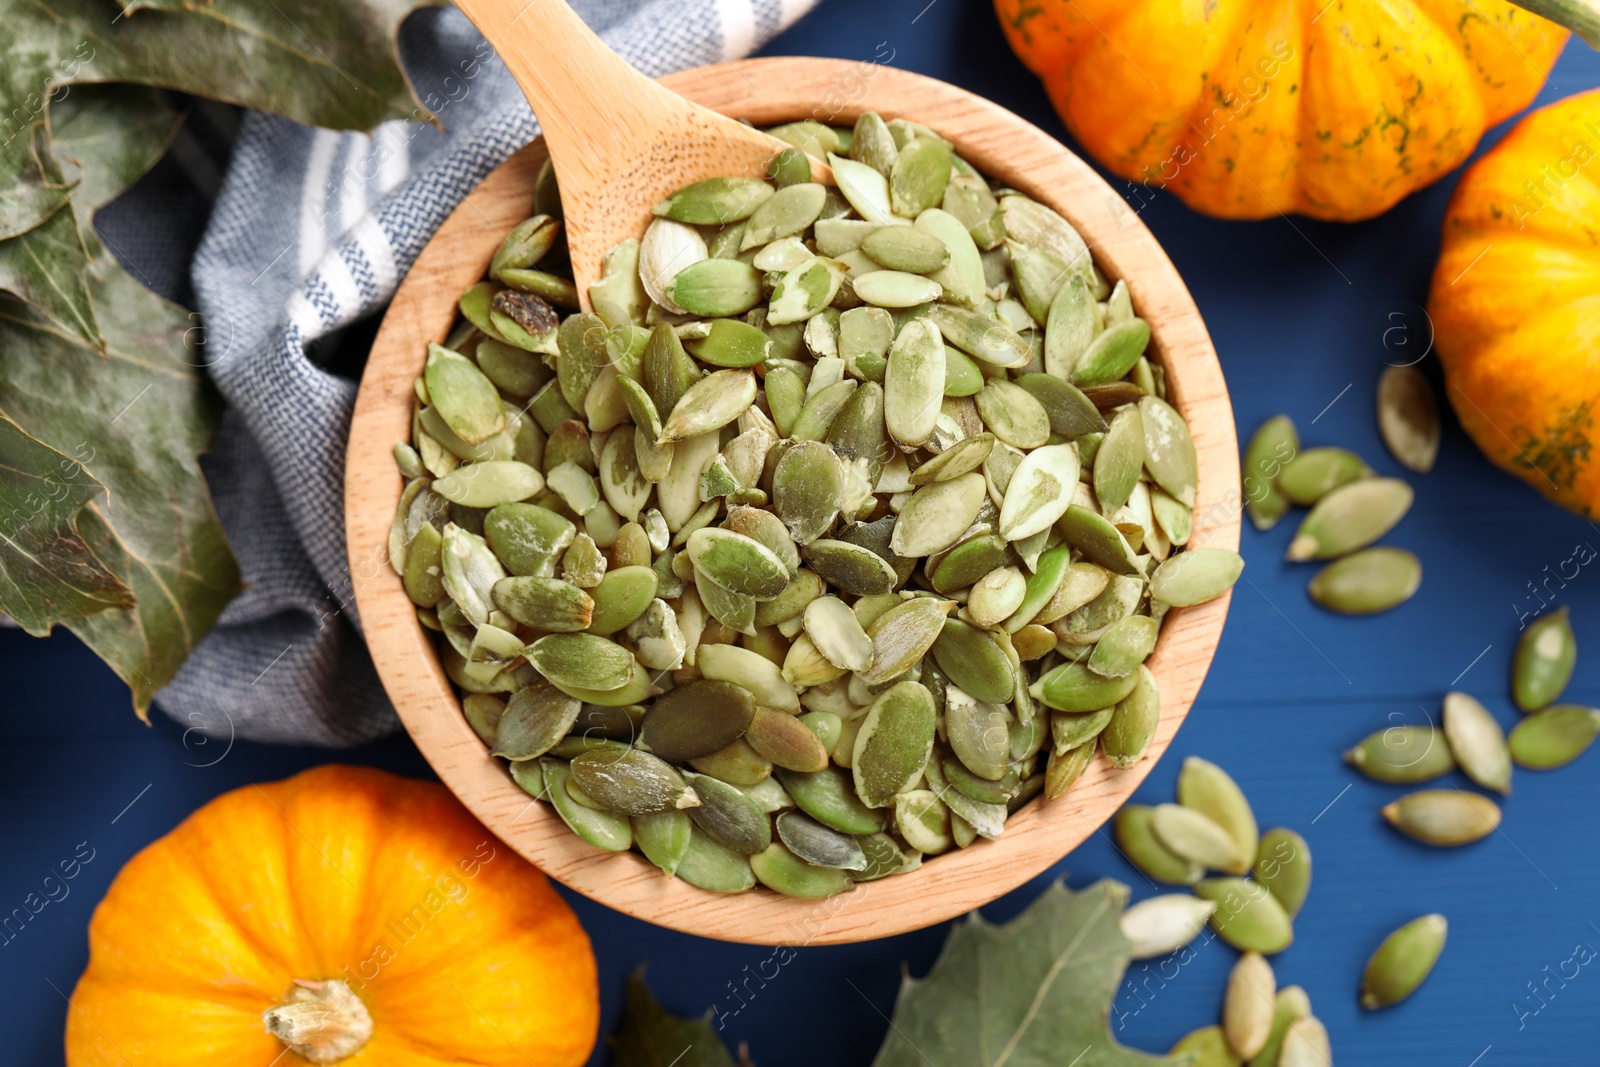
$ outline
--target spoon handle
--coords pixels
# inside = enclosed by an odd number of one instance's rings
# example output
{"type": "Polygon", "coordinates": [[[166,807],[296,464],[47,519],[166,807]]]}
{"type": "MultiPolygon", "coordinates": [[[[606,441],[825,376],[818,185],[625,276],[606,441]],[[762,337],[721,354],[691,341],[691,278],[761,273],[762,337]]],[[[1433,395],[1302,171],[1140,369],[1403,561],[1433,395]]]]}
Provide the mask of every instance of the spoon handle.
{"type": "Polygon", "coordinates": [[[563,0],[458,0],[457,4],[493,46],[530,103],[565,181],[584,180],[574,169],[605,177],[636,152],[640,133],[657,128],[662,111],[681,113],[689,104],[642,75],[608,47],[563,0]]]}

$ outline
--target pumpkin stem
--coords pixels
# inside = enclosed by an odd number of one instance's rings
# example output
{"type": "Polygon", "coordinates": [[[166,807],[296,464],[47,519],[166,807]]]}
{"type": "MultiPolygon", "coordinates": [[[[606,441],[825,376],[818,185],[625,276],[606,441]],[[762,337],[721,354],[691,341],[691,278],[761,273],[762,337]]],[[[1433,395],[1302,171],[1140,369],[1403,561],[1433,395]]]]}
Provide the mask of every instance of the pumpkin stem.
{"type": "Polygon", "coordinates": [[[295,979],[283,1003],[261,1013],[265,1028],[303,1059],[316,1064],[332,1064],[358,1053],[371,1038],[373,1027],[371,1016],[361,1000],[343,980],[316,981],[295,979]]]}
{"type": "Polygon", "coordinates": [[[1593,48],[1600,50],[1600,0],[1512,0],[1516,5],[1569,29],[1580,37],[1593,48]]]}

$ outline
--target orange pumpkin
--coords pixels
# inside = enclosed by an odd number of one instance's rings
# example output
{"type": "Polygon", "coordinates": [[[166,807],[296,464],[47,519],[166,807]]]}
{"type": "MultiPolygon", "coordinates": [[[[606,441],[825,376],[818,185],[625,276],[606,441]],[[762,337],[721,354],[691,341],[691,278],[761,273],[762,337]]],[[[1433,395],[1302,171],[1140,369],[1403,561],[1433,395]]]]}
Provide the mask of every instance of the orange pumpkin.
{"type": "Polygon", "coordinates": [[[215,799],[133,858],[118,875],[90,924],[90,961],[72,996],[65,1039],[68,1067],[287,1067],[309,1063],[362,1067],[442,1067],[461,1064],[572,1067],[586,1062],[599,1022],[596,967],[586,934],[544,876],[487,832],[443,787],[364,768],[328,765],[277,783],[242,788],[215,799]]]}
{"type": "Polygon", "coordinates": [[[1485,129],[1526,106],[1537,93],[1568,36],[1566,30],[1501,0],[994,0],[1001,22],[1015,52],[1043,80],[1056,109],[1078,142],[1107,168],[1125,178],[1169,189],[1197,211],[1224,217],[1255,218],[1293,212],[1329,220],[1358,220],[1378,214],[1466,160],[1485,129]]]}
{"type": "Polygon", "coordinates": [[[1600,519],[1600,263],[1600,93],[1600,89],[1570,98],[1529,115],[1463,176],[1450,204],[1428,306],[1450,399],[1468,433],[1491,459],[1581,516],[1600,519]]]}

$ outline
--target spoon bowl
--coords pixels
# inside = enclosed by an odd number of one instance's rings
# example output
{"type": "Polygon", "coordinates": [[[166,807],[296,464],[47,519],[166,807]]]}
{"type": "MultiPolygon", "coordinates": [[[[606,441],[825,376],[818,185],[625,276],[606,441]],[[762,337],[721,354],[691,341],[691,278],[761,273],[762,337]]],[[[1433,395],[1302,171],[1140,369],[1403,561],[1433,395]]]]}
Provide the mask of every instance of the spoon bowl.
{"type": "MultiPolygon", "coordinates": [[[[493,172],[444,223],[401,284],[372,349],[355,407],[347,456],[346,528],[354,592],[362,625],[380,677],[405,726],[442,780],[492,832],[559,882],[629,915],[696,935],[761,944],[825,944],[866,940],[927,926],[983,905],[1049,868],[1094,832],[1124,803],[1166,750],[1195,698],[1220,638],[1230,596],[1169,613],[1150,664],[1163,694],[1160,724],[1146,760],[1124,771],[1097,760],[1065,796],[1053,802],[1032,801],[1008,819],[1003,836],[928,860],[920,871],[868,883],[826,901],[792,900],[760,887],[738,896],[719,896],[666,877],[639,854],[601,852],[573,836],[552,809],[523,794],[465,721],[431,640],[386,558],[387,534],[403,485],[389,450],[410,434],[413,378],[422,370],[427,343],[444,340],[456,316],[456,295],[481,278],[504,233],[532,213],[533,183],[546,154],[536,141],[493,172]]],[[[710,108],[766,125],[809,118],[846,126],[863,110],[918,121],[943,134],[979,171],[1058,210],[1077,227],[1107,275],[1129,280],[1137,310],[1152,325],[1152,353],[1165,371],[1169,397],[1190,424],[1200,462],[1192,545],[1237,549],[1240,529],[1239,466],[1232,413],[1220,366],[1197,309],[1172,263],[1119,195],[1054,138],[997,105],[943,82],[889,68],[822,58],[771,58],[705,67],[664,78],[663,85],[710,108]]],[[[638,237],[645,223],[640,215],[620,236],[638,237]]],[[[563,202],[585,194],[564,181],[563,202]]]]}

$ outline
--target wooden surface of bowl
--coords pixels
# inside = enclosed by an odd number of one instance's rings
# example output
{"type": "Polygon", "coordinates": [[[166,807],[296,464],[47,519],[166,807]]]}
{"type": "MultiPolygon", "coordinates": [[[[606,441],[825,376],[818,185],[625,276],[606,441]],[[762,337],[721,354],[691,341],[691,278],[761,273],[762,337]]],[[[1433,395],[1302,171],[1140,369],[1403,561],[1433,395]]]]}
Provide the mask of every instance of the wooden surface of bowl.
{"type": "MultiPolygon", "coordinates": [[[[1121,771],[1099,758],[1065,796],[1052,802],[1033,801],[1008,819],[1003,836],[931,859],[917,872],[867,883],[827,901],[792,900],[760,887],[741,895],[719,896],[666,877],[639,854],[602,852],[573,835],[550,807],[529,799],[468,726],[432,643],[386,558],[387,534],[403,485],[390,448],[410,435],[412,380],[423,368],[426,344],[443,340],[456,317],[457,295],[481,278],[503,235],[532,212],[532,187],[545,153],[537,141],[501,164],[446,220],[401,283],[374,343],[357,398],[347,452],[346,529],[354,592],[364,633],[381,679],[406,728],[442,780],[485,825],[516,851],[571,888],[626,914],[687,933],[755,944],[826,944],[866,940],[920,928],[984,905],[1055,864],[1117,811],[1165,751],[1196,697],[1220,638],[1230,596],[1169,612],[1149,666],[1160,683],[1161,723],[1144,762],[1121,771]]],[[[1193,545],[1238,549],[1241,507],[1234,421],[1220,365],[1190,293],[1151,234],[1110,187],[1053,137],[991,102],[943,82],[871,63],[807,58],[769,58],[728,63],[677,73],[662,82],[706,106],[765,126],[804,118],[849,125],[864,110],[920,122],[943,134],[979,171],[1056,209],[1078,228],[1107,276],[1128,279],[1136,309],[1152,326],[1152,350],[1165,370],[1170,399],[1190,423],[1200,462],[1193,545]]]]}

